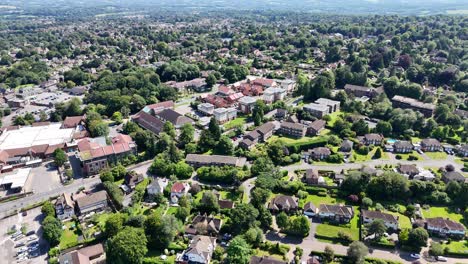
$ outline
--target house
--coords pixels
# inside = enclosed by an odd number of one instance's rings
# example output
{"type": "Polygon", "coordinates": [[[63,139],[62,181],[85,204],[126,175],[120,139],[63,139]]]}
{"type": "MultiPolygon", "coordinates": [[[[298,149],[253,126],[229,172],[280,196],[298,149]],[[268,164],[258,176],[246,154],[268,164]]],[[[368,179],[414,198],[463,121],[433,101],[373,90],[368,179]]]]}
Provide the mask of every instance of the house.
{"type": "Polygon", "coordinates": [[[320,98],[315,101],[316,104],[326,105],[329,109],[329,113],[333,113],[336,112],[340,110],[340,101],[337,101],[329,99],[324,98],[320,98]]]}
{"type": "Polygon", "coordinates": [[[158,113],[164,110],[169,109],[174,109],[174,107],[175,105],[173,101],[163,101],[165,102],[161,102],[145,106],[141,111],[141,112],[148,113],[153,115],[158,113]]]}
{"type": "Polygon", "coordinates": [[[309,151],[310,155],[309,154],[309,158],[316,160],[323,160],[328,158],[331,154],[331,152],[329,148],[325,147],[317,147],[309,151]]]}
{"type": "Polygon", "coordinates": [[[69,194],[64,193],[58,197],[54,205],[57,218],[62,221],[68,219],[72,218],[75,214],[74,207],[75,207],[75,203],[74,202],[69,194]]]}
{"type": "Polygon", "coordinates": [[[410,153],[412,152],[414,147],[412,143],[408,141],[396,141],[393,145],[393,151],[397,153],[410,153]]]}
{"type": "Polygon", "coordinates": [[[451,220],[447,218],[447,219],[441,217],[437,217],[435,218],[426,218],[426,221],[425,226],[429,233],[444,237],[447,236],[452,237],[463,238],[465,235],[465,227],[461,224],[457,222],[451,220]]]}
{"type": "Polygon", "coordinates": [[[320,132],[325,128],[326,122],[326,121],[319,119],[311,123],[307,128],[307,135],[311,136],[315,136],[319,135],[320,132]]]}
{"type": "Polygon", "coordinates": [[[299,123],[283,122],[282,122],[280,126],[279,132],[282,134],[292,136],[290,137],[294,137],[301,138],[305,136],[307,129],[308,128],[304,125],[299,123]]]}
{"type": "Polygon", "coordinates": [[[411,179],[418,174],[419,174],[419,170],[416,165],[412,164],[400,164],[397,170],[400,173],[406,176],[411,179]]]}
{"type": "Polygon", "coordinates": [[[239,111],[245,114],[250,114],[255,106],[256,102],[256,99],[252,97],[248,96],[243,96],[245,97],[240,98],[238,102],[239,106],[239,111]]]}
{"type": "Polygon", "coordinates": [[[362,210],[361,215],[362,221],[365,225],[371,223],[376,220],[382,220],[387,228],[395,231],[398,230],[399,225],[398,222],[398,216],[397,216],[390,214],[384,213],[377,211],[362,210]]]}
{"type": "Polygon", "coordinates": [[[214,111],[214,105],[213,105],[209,103],[202,103],[198,105],[197,110],[206,115],[213,115],[214,111]]]}
{"type": "Polygon", "coordinates": [[[199,215],[195,216],[191,223],[186,229],[185,233],[189,235],[208,235],[216,237],[219,233],[221,229],[222,224],[222,220],[217,218],[212,217],[205,214],[206,215],[199,215]]]}
{"type": "Polygon", "coordinates": [[[228,200],[218,199],[218,204],[220,207],[220,209],[233,209],[235,206],[235,202],[228,200]]]}
{"type": "Polygon", "coordinates": [[[358,86],[356,85],[346,84],[344,88],[347,94],[351,94],[355,96],[356,97],[364,97],[364,96],[372,99],[377,97],[383,93],[383,87],[374,88],[370,87],[358,86]]]}
{"type": "Polygon", "coordinates": [[[459,183],[463,183],[467,181],[465,177],[460,173],[455,171],[445,171],[442,176],[442,180],[446,183],[447,183],[451,181],[455,181],[459,183]]]}
{"type": "Polygon", "coordinates": [[[141,174],[139,174],[134,171],[130,171],[125,175],[124,180],[125,185],[131,190],[134,190],[136,186],[144,180],[144,176],[141,174]]]}
{"type": "Polygon", "coordinates": [[[363,139],[364,143],[364,144],[369,145],[381,145],[384,139],[384,137],[380,134],[373,133],[369,134],[365,134],[363,139]]]}
{"type": "Polygon", "coordinates": [[[339,150],[343,152],[351,152],[353,147],[353,142],[347,139],[343,140],[342,142],[339,150]]]}
{"type": "Polygon", "coordinates": [[[183,125],[188,124],[194,124],[193,120],[185,116],[180,114],[172,109],[165,109],[155,114],[155,117],[159,119],[165,123],[165,122],[169,122],[173,124],[176,129],[180,129],[183,125]]]}
{"type": "Polygon", "coordinates": [[[84,247],[70,251],[64,253],[58,257],[58,263],[63,264],[106,264],[106,256],[103,244],[100,243],[95,245],[84,247]]]}
{"type": "Polygon", "coordinates": [[[179,199],[183,196],[187,194],[190,188],[189,183],[177,182],[172,185],[171,190],[170,199],[172,204],[177,204],[179,199]]]}
{"type": "Polygon", "coordinates": [[[315,206],[312,202],[307,202],[304,206],[304,215],[311,217],[315,217],[317,212],[317,208],[315,206]]]}
{"type": "Polygon", "coordinates": [[[237,117],[237,110],[234,108],[216,108],[218,109],[214,109],[213,115],[214,115],[216,121],[221,124],[234,119],[237,117]]]}
{"type": "Polygon", "coordinates": [[[148,130],[157,135],[163,130],[164,122],[152,115],[148,113],[142,111],[132,117],[132,120],[137,123],[137,124],[143,128],[148,130]]]}
{"type": "Polygon", "coordinates": [[[214,250],[216,246],[216,238],[211,237],[207,236],[198,235],[193,238],[190,242],[189,247],[181,254],[177,256],[176,261],[177,264],[209,264],[214,250]]]}
{"type": "Polygon", "coordinates": [[[419,173],[413,177],[413,180],[430,181],[434,181],[436,178],[436,176],[429,170],[422,168],[418,167],[419,173]]]}
{"type": "Polygon", "coordinates": [[[244,157],[237,157],[218,155],[212,155],[192,154],[188,154],[186,157],[186,163],[194,167],[213,166],[230,166],[243,167],[246,163],[246,158],[244,157]]]}
{"type": "Polygon", "coordinates": [[[276,81],[272,79],[261,78],[257,78],[249,82],[253,85],[257,85],[263,87],[265,89],[267,89],[271,87],[276,87],[278,85],[276,81]]]}
{"type": "Polygon", "coordinates": [[[284,79],[286,80],[278,80],[277,83],[279,87],[285,90],[286,90],[287,93],[291,93],[295,89],[296,85],[296,82],[294,80],[288,79],[284,79]]]}
{"type": "Polygon", "coordinates": [[[98,212],[106,210],[108,207],[108,201],[107,192],[103,190],[104,191],[99,191],[94,193],[88,194],[82,197],[77,198],[75,202],[79,215],[86,215],[86,214],[98,212]]]}
{"type": "Polygon", "coordinates": [[[268,208],[273,212],[277,212],[281,211],[288,212],[293,212],[297,210],[298,208],[298,198],[292,196],[282,195],[278,195],[272,199],[269,204],[268,208]]]}
{"type": "Polygon", "coordinates": [[[354,212],[352,206],[340,205],[320,204],[318,212],[318,216],[322,219],[328,219],[329,221],[341,223],[349,223],[354,216],[354,212]]]}
{"type": "Polygon", "coordinates": [[[107,143],[106,138],[102,137],[96,138],[85,138],[80,140],[77,144],[79,152],[76,155],[77,159],[81,162],[82,169],[84,176],[94,175],[100,172],[103,169],[108,167],[108,163],[115,163],[124,158],[130,155],[134,155],[137,151],[135,142],[127,135],[119,134],[112,138],[110,146],[107,143]]]}
{"type": "Polygon", "coordinates": [[[244,136],[242,141],[239,144],[239,146],[245,149],[249,149],[253,146],[259,142],[265,142],[268,138],[272,136],[275,128],[275,126],[273,122],[268,122],[258,127],[244,136]]]}
{"type": "Polygon", "coordinates": [[[263,94],[263,99],[267,104],[276,102],[277,101],[282,100],[285,98],[286,94],[286,90],[276,87],[270,87],[265,90],[263,94]]]}
{"type": "Polygon", "coordinates": [[[433,152],[442,151],[442,146],[440,142],[436,139],[432,138],[425,138],[427,139],[422,139],[420,145],[421,143],[421,150],[429,152],[433,152]]]}
{"type": "Polygon", "coordinates": [[[457,150],[458,155],[464,157],[468,157],[468,144],[463,144],[465,145],[460,146],[457,150]]]}
{"type": "Polygon", "coordinates": [[[276,259],[270,256],[261,256],[263,257],[256,256],[252,256],[250,259],[250,260],[249,264],[287,264],[287,262],[276,259]]]}
{"type": "Polygon", "coordinates": [[[304,181],[309,185],[326,185],[326,183],[323,177],[319,175],[318,171],[315,169],[307,169],[304,175],[304,181]]]}
{"type": "Polygon", "coordinates": [[[425,117],[431,117],[436,107],[434,104],[426,103],[424,103],[415,99],[398,95],[395,95],[392,99],[392,104],[394,108],[411,109],[415,110],[422,113],[425,117]]]}
{"type": "Polygon", "coordinates": [[[330,113],[329,107],[326,105],[314,103],[311,103],[303,106],[303,110],[318,118],[322,118],[330,113]]]}
{"type": "Polygon", "coordinates": [[[168,183],[168,179],[164,178],[156,178],[149,184],[148,184],[147,188],[146,188],[149,200],[153,200],[156,195],[164,192],[164,189],[167,187],[168,183]]]}

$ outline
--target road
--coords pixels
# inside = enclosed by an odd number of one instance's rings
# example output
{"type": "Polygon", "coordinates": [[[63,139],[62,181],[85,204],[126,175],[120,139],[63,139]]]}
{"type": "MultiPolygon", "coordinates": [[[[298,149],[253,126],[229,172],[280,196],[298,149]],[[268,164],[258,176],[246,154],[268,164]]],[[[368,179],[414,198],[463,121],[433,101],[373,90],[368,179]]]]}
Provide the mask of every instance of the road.
{"type": "MultiPolygon", "coordinates": [[[[18,210],[26,206],[39,202],[46,200],[50,197],[56,196],[65,193],[69,193],[77,191],[80,187],[84,187],[87,189],[91,189],[97,184],[101,183],[100,179],[98,175],[88,178],[75,179],[71,184],[67,185],[45,192],[32,194],[32,195],[16,200],[0,204],[0,218],[6,215],[11,213],[15,210],[18,210]]],[[[146,176],[146,173],[151,164],[152,161],[150,160],[128,167],[129,170],[133,170],[146,176]]]]}

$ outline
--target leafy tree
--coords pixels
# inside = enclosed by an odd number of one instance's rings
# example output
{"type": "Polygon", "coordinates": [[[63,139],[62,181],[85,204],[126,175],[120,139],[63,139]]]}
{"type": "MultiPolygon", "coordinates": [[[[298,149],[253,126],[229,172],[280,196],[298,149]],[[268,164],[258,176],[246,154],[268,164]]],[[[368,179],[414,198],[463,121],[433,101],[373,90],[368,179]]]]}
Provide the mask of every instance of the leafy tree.
{"type": "Polygon", "coordinates": [[[50,201],[46,201],[43,205],[41,209],[41,211],[46,217],[49,216],[55,217],[55,210],[54,206],[50,201]]]}
{"type": "Polygon", "coordinates": [[[288,227],[288,223],[289,219],[285,212],[280,212],[276,217],[276,223],[279,228],[284,229],[288,227]]]}
{"type": "Polygon", "coordinates": [[[310,222],[309,220],[306,216],[303,215],[299,216],[295,216],[291,217],[291,219],[290,224],[289,224],[287,229],[287,233],[298,236],[302,237],[306,237],[309,235],[310,229],[310,222]]]}
{"type": "Polygon", "coordinates": [[[182,126],[179,137],[179,141],[182,146],[185,146],[190,143],[194,140],[194,134],[195,130],[191,123],[187,123],[182,126]]]}
{"type": "Polygon", "coordinates": [[[215,118],[213,118],[215,117],[211,118],[209,123],[208,130],[210,135],[214,141],[218,142],[221,136],[221,129],[218,124],[215,118]]]}
{"type": "Polygon", "coordinates": [[[231,241],[226,251],[227,253],[227,257],[228,263],[245,264],[249,263],[250,257],[252,251],[249,245],[241,236],[237,236],[231,241]]]}
{"type": "Polygon", "coordinates": [[[124,217],[122,214],[118,213],[110,215],[107,219],[106,219],[104,228],[105,232],[108,237],[111,237],[117,234],[123,227],[124,221],[124,217]]]}
{"type": "Polygon", "coordinates": [[[444,254],[444,249],[442,245],[440,243],[433,241],[430,246],[429,251],[430,255],[435,256],[440,256],[444,254]]]}
{"type": "Polygon", "coordinates": [[[367,197],[366,197],[362,199],[362,206],[363,204],[364,208],[368,208],[372,207],[373,203],[372,199],[371,199],[367,197]]]}
{"type": "Polygon", "coordinates": [[[261,206],[257,208],[259,212],[258,221],[259,219],[260,225],[261,227],[265,229],[270,229],[273,219],[271,212],[264,206],[261,206]]]}
{"type": "Polygon", "coordinates": [[[145,232],[148,242],[151,246],[155,248],[162,249],[166,248],[173,240],[177,232],[178,228],[177,219],[172,215],[168,215],[162,216],[158,213],[154,213],[148,217],[145,223],[145,232]]]}
{"type": "Polygon", "coordinates": [[[385,232],[387,229],[383,220],[379,219],[375,220],[373,222],[368,225],[368,229],[369,233],[373,234],[377,237],[375,238],[380,238],[385,232]]]}
{"type": "Polygon", "coordinates": [[[257,227],[253,227],[255,228],[251,228],[245,232],[245,233],[242,237],[253,247],[259,247],[262,242],[263,242],[265,238],[263,232],[263,230],[257,227]]]}
{"type": "Polygon", "coordinates": [[[251,172],[253,176],[257,176],[258,175],[262,172],[265,172],[273,170],[274,166],[273,162],[267,157],[262,157],[264,156],[257,158],[253,163],[251,167],[251,172]]]}
{"type": "Polygon", "coordinates": [[[111,120],[118,124],[121,124],[123,120],[123,118],[122,113],[121,113],[117,111],[118,112],[114,112],[111,118],[111,120]]]}
{"type": "Polygon", "coordinates": [[[54,159],[54,163],[58,166],[60,167],[63,166],[68,159],[68,157],[64,151],[62,149],[58,148],[53,152],[54,159]]]}
{"type": "Polygon", "coordinates": [[[378,159],[382,157],[382,151],[380,147],[379,146],[373,156],[373,159],[378,159]]]}
{"type": "Polygon", "coordinates": [[[218,143],[216,147],[216,152],[222,155],[232,155],[234,152],[234,147],[231,139],[228,137],[224,135],[223,134],[220,138],[218,143]]]}
{"type": "Polygon", "coordinates": [[[204,192],[201,200],[200,201],[199,209],[203,212],[210,213],[208,214],[215,212],[215,213],[219,211],[219,208],[218,199],[214,192],[210,191],[205,191],[207,192],[204,192]]]}
{"type": "Polygon", "coordinates": [[[427,230],[424,229],[424,228],[418,227],[420,228],[413,229],[409,231],[408,237],[407,244],[413,246],[411,247],[419,248],[427,246],[427,241],[429,237],[427,230]]]}
{"type": "Polygon", "coordinates": [[[347,253],[348,258],[350,259],[351,263],[354,263],[359,264],[364,263],[366,255],[368,254],[368,249],[362,242],[358,241],[354,241],[348,248],[347,253]]]}
{"type": "Polygon", "coordinates": [[[106,246],[106,250],[108,261],[118,264],[138,264],[142,263],[144,257],[148,251],[147,246],[147,240],[142,229],[131,227],[125,227],[114,236],[108,240],[106,246]]]}
{"type": "Polygon", "coordinates": [[[329,263],[333,262],[335,254],[334,250],[330,246],[326,246],[324,250],[323,259],[325,263],[329,263]]]}
{"type": "Polygon", "coordinates": [[[401,175],[397,173],[393,172],[386,172],[380,177],[375,177],[370,180],[367,190],[370,196],[375,198],[385,200],[385,199],[392,200],[400,200],[408,197],[409,193],[408,180],[401,175]]]}
{"type": "Polygon", "coordinates": [[[251,203],[257,208],[258,208],[266,203],[269,197],[270,197],[271,191],[266,189],[260,188],[256,188],[251,191],[251,203]]]}
{"type": "Polygon", "coordinates": [[[232,209],[231,211],[231,215],[230,219],[233,224],[232,228],[234,232],[234,233],[238,234],[254,226],[255,226],[255,222],[259,214],[258,210],[255,208],[250,204],[241,204],[232,209]]]}
{"type": "Polygon", "coordinates": [[[51,246],[55,246],[59,244],[63,231],[62,227],[62,223],[56,218],[50,215],[44,219],[42,223],[43,231],[43,236],[45,240],[49,242],[51,246]]]}
{"type": "Polygon", "coordinates": [[[173,140],[176,136],[176,133],[174,125],[171,122],[167,121],[166,121],[163,126],[163,132],[170,136],[173,140]]]}

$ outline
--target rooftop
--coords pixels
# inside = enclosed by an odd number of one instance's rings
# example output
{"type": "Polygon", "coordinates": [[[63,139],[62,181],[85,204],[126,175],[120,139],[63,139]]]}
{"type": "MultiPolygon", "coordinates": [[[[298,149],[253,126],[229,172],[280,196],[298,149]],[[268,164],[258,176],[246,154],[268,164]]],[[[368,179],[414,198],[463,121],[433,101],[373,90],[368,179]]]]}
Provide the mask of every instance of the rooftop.
{"type": "Polygon", "coordinates": [[[38,126],[22,127],[16,130],[6,130],[0,137],[0,149],[10,149],[30,147],[40,145],[56,145],[65,143],[70,142],[73,138],[74,130],[73,128],[65,129],[61,129],[62,124],[58,123],[42,126],[38,126]]]}

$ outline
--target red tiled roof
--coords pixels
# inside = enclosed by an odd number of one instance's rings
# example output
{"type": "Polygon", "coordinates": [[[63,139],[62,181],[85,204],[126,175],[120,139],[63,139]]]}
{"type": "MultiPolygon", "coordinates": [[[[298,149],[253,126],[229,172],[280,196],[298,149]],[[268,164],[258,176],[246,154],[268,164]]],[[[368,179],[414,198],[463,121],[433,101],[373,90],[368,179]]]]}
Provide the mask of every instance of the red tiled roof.
{"type": "Polygon", "coordinates": [[[177,183],[174,183],[171,189],[171,192],[178,193],[179,193],[183,192],[186,187],[183,183],[179,182],[175,182],[177,183]]]}
{"type": "Polygon", "coordinates": [[[85,120],[85,116],[84,115],[82,116],[70,116],[66,117],[62,124],[62,128],[75,128],[81,122],[85,120]]]}

